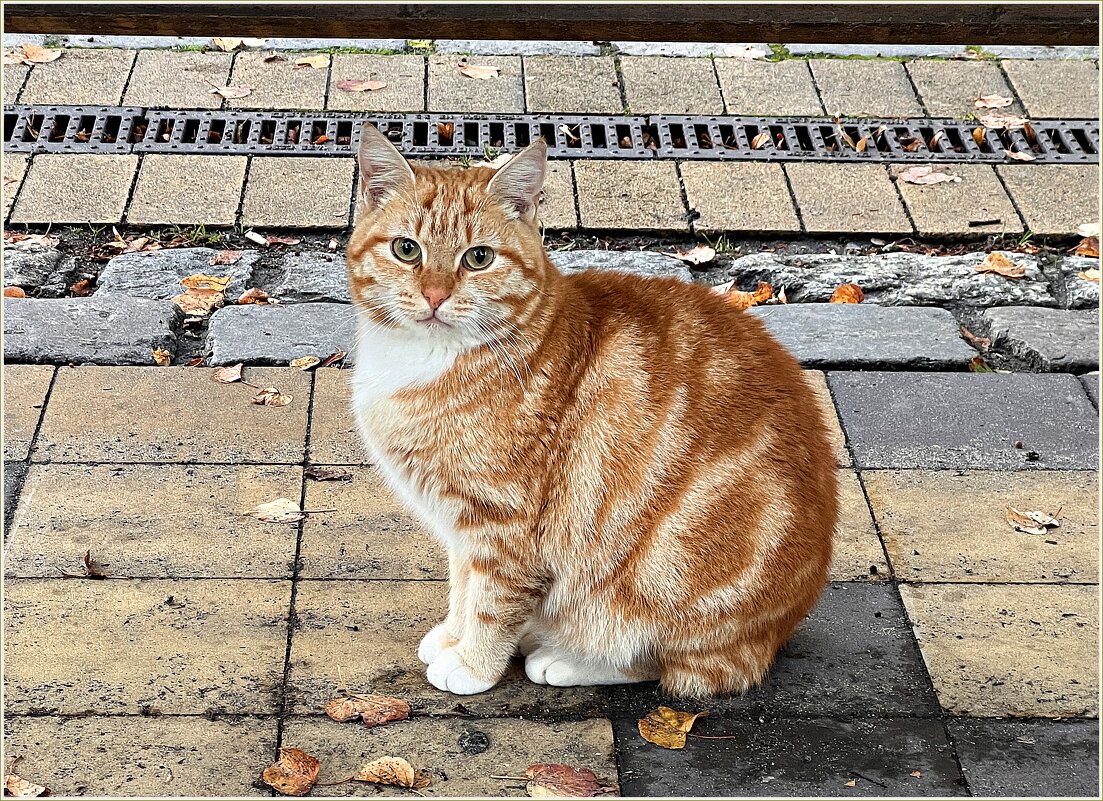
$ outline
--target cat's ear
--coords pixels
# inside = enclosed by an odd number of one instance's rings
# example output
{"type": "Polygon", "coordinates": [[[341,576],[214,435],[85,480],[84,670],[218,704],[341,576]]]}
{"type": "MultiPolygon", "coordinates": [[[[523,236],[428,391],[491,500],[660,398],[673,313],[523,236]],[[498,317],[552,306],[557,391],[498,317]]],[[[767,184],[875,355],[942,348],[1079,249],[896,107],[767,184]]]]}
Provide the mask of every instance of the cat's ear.
{"type": "Polygon", "coordinates": [[[541,138],[523,150],[508,161],[503,167],[499,168],[489,183],[488,189],[502,201],[511,217],[529,221],[534,220],[545,177],[547,158],[547,146],[541,138]]]}
{"type": "Polygon", "coordinates": [[[414,175],[411,167],[386,136],[373,125],[365,123],[362,128],[358,154],[360,174],[360,191],[368,205],[368,209],[377,209],[405,187],[414,183],[414,175]]]}

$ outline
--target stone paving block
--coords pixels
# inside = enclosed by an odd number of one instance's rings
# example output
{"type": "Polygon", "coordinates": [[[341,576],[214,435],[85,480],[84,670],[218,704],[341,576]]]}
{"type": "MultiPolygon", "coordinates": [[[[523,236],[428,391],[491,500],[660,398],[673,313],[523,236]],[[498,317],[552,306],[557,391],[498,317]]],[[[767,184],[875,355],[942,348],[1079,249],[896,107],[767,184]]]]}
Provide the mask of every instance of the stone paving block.
{"type": "Polygon", "coordinates": [[[804,375],[811,385],[824,417],[828,421],[830,441],[835,455],[836,465],[842,467],[852,466],[852,460],[846,445],[845,439],[824,373],[818,370],[804,370],[804,375]]]}
{"type": "Polygon", "coordinates": [[[762,319],[768,331],[805,366],[826,369],[898,369],[937,370],[962,368],[977,354],[961,337],[958,323],[946,309],[923,307],[888,307],[869,304],[814,304],[802,303],[751,308],[750,313],[762,319]]]}
{"type": "Polygon", "coordinates": [[[1063,283],[1064,307],[1073,309],[1098,308],[1100,303],[1100,284],[1098,280],[1092,282],[1086,278],[1086,271],[1092,269],[1099,270],[1100,260],[1078,256],[1065,256],[1058,259],[1057,268],[1061,275],[1063,283]]]}
{"type": "Polygon", "coordinates": [[[171,795],[202,798],[214,792],[235,796],[262,796],[266,793],[254,786],[261,769],[272,761],[276,740],[276,720],[228,719],[207,720],[201,717],[144,717],[53,718],[8,716],[5,722],[5,752],[24,756],[21,764],[34,780],[48,785],[52,795],[106,797],[171,795]]]}
{"type": "Polygon", "coordinates": [[[701,215],[694,220],[694,230],[700,232],[743,231],[758,233],[799,233],[801,228],[792,203],[783,169],[778,163],[683,161],[679,167],[690,208],[701,215]]]}
{"type": "Polygon", "coordinates": [[[540,222],[544,227],[551,229],[573,229],[578,227],[578,218],[576,210],[574,181],[572,163],[565,161],[552,161],[547,164],[544,186],[538,214],[540,222]]]}
{"type": "Polygon", "coordinates": [[[447,558],[444,549],[393,494],[376,468],[355,467],[351,481],[307,481],[305,508],[333,508],[334,512],[310,516],[303,525],[300,577],[324,579],[447,579],[447,558]]]}
{"type": "Polygon", "coordinates": [[[524,58],[525,98],[527,111],[563,114],[619,114],[624,111],[613,57],[532,56],[524,58]]]}
{"type": "Polygon", "coordinates": [[[26,462],[9,462],[5,461],[3,467],[3,496],[4,500],[3,517],[3,532],[5,543],[10,527],[12,517],[22,490],[27,469],[26,462]]]}
{"type": "Polygon", "coordinates": [[[34,712],[54,714],[108,713],[136,715],[146,706],[168,715],[229,711],[239,714],[272,714],[278,711],[287,638],[286,625],[290,596],[289,581],[221,580],[174,581],[166,580],[102,581],[61,580],[55,578],[5,581],[4,637],[6,711],[8,715],[34,712]]]}
{"type": "Polygon", "coordinates": [[[213,370],[198,368],[153,368],[138,370],[115,367],[60,370],[41,429],[33,460],[59,462],[177,462],[298,464],[303,460],[311,376],[295,369],[245,368],[244,380],[261,387],[274,386],[294,398],[285,407],[268,407],[250,403],[255,390],[242,384],[219,384],[212,379],[213,370]]]}
{"type": "Polygon", "coordinates": [[[870,61],[827,59],[810,59],[809,64],[826,112],[829,116],[864,117],[923,117],[923,112],[902,64],[895,61],[870,61]]]}
{"type": "Polygon", "coordinates": [[[209,325],[205,347],[209,364],[213,366],[234,364],[238,362],[282,366],[301,356],[316,356],[323,359],[339,351],[352,352],[357,326],[356,309],[349,304],[307,303],[285,305],[231,305],[215,312],[209,325]]]}
{"type": "Polygon", "coordinates": [[[434,42],[436,53],[452,53],[478,55],[546,55],[571,56],[595,56],[600,54],[600,47],[593,42],[583,41],[532,40],[438,40],[434,42]]]}
{"type": "Polygon", "coordinates": [[[241,222],[243,226],[304,228],[343,228],[348,225],[355,166],[354,158],[280,157],[252,157],[242,208],[241,222]]]}
{"type": "MultiPolygon", "coordinates": [[[[27,167],[29,156],[25,154],[11,153],[5,153],[3,157],[3,187],[2,191],[3,203],[3,217],[6,219],[15,201],[16,196],[27,167]]],[[[9,101],[5,98],[5,103],[14,101],[9,101]]]]}
{"type": "Polygon", "coordinates": [[[192,51],[180,52],[168,50],[140,50],[137,54],[133,71],[123,97],[123,105],[157,108],[219,109],[223,100],[220,95],[210,93],[212,88],[228,86],[233,54],[215,51],[201,52],[192,51]]]}
{"type": "Polygon", "coordinates": [[[331,303],[352,303],[348,286],[347,263],[343,252],[296,252],[280,253],[275,262],[275,274],[269,279],[266,271],[259,281],[261,288],[284,304],[312,302],[331,303]]]}
{"type": "Polygon", "coordinates": [[[938,165],[940,171],[958,177],[961,181],[924,185],[918,185],[899,180],[898,176],[910,165],[890,165],[889,170],[919,233],[931,237],[949,237],[972,236],[983,233],[1016,234],[1023,232],[1022,222],[991,165],[956,165],[938,165]]]}
{"type": "Polygon", "coordinates": [[[117,223],[121,221],[139,159],[133,155],[77,154],[37,154],[32,162],[11,216],[11,221],[21,223],[117,223]]]}
{"type": "Polygon", "coordinates": [[[714,115],[723,113],[723,104],[711,58],[670,58],[659,56],[626,56],[619,61],[627,103],[633,114],[687,114],[714,115]]]}
{"type": "Polygon", "coordinates": [[[69,294],[69,287],[73,282],[78,265],[76,259],[55,248],[29,239],[3,245],[3,278],[5,287],[13,286],[23,288],[29,297],[61,297],[69,294]]]}
{"type": "Polygon", "coordinates": [[[904,581],[971,582],[1096,582],[1098,578],[1099,543],[1097,535],[1099,512],[1097,499],[1098,473],[1089,472],[1036,471],[1027,473],[904,470],[900,471],[864,471],[863,480],[897,576],[904,581]],[[1015,532],[1005,519],[1009,506],[1025,512],[1039,510],[1060,516],[1060,527],[1049,531],[1043,536],[1015,532]]]}
{"type": "Polygon", "coordinates": [[[1083,223],[1099,219],[1100,205],[1098,190],[1100,173],[1098,164],[1078,165],[1045,165],[1039,168],[1028,165],[998,165],[997,170],[1031,231],[1037,235],[1072,235],[1083,223]]]}
{"type": "Polygon", "coordinates": [[[57,299],[3,298],[4,357],[7,361],[49,364],[154,365],[153,351],[158,348],[175,354],[178,339],[174,327],[179,313],[170,302],[113,296],[57,299]]]}
{"type": "Polygon", "coordinates": [[[1100,333],[1098,310],[1070,311],[1017,306],[989,309],[984,312],[984,317],[989,326],[988,335],[994,346],[1028,362],[1031,366],[1043,371],[1078,371],[1098,369],[1100,333]]]}
{"type": "Polygon", "coordinates": [[[833,559],[829,577],[835,581],[886,580],[890,578],[887,562],[863,493],[856,474],[851,470],[838,470],[839,521],[835,529],[833,559]]]}
{"type": "Polygon", "coordinates": [[[309,461],[314,464],[338,464],[365,465],[371,462],[357,430],[351,406],[351,371],[325,368],[316,370],[314,374],[315,383],[309,454],[309,461]]]}
{"type": "Polygon", "coordinates": [[[967,796],[944,728],[938,720],[886,719],[843,721],[824,719],[800,719],[718,720],[712,717],[698,720],[693,733],[731,738],[719,740],[690,740],[684,750],[663,749],[640,738],[635,718],[614,720],[623,795],[630,797],[748,797],[764,795],[791,798],[845,796],[967,796]],[[908,774],[917,770],[922,774],[918,779],[908,774]]]}
{"type": "MultiPolygon", "coordinates": [[[[196,247],[122,254],[111,259],[98,276],[96,297],[123,295],[161,300],[169,300],[186,290],[179,281],[190,275],[204,273],[231,276],[233,280],[227,287],[226,295],[232,300],[240,296],[253,282],[254,271],[260,256],[259,251],[243,250],[241,259],[233,264],[212,266],[209,261],[220,252],[212,248],[196,247]]],[[[197,158],[219,158],[204,156],[197,158]]]]}
{"type": "Polygon", "coordinates": [[[575,162],[575,170],[581,223],[584,228],[688,231],[688,222],[674,163],[657,161],[619,162],[593,160],[575,162]]]}
{"type": "MultiPolygon", "coordinates": [[[[2,66],[3,76],[3,104],[8,105],[16,103],[26,77],[30,69],[26,64],[16,64],[10,65],[6,64],[2,66]]],[[[11,156],[5,155],[5,160],[11,156]]]]}
{"type": "Polygon", "coordinates": [[[750,61],[739,59],[718,58],[714,61],[728,115],[822,116],[824,112],[806,60],[787,60],[776,62],[750,61]]]}
{"type": "Polygon", "coordinates": [[[521,58],[517,56],[474,56],[468,63],[472,65],[498,67],[500,72],[497,77],[485,80],[466,77],[459,72],[458,68],[461,63],[465,63],[463,57],[454,55],[430,55],[428,61],[428,110],[440,112],[519,113],[525,110],[524,90],[522,82],[521,58]]]}
{"type": "Polygon", "coordinates": [[[1078,118],[1094,119],[1101,115],[1097,88],[1100,81],[1100,72],[1097,65],[1088,60],[1050,60],[1040,61],[1018,60],[1007,60],[1000,63],[1022,102],[1029,117],[1038,119],[1051,118],[1073,119],[1078,118]]]}
{"type": "Polygon", "coordinates": [[[620,54],[634,56],[682,56],[686,57],[719,56],[740,56],[753,49],[760,50],[769,55],[769,45],[765,43],[723,43],[701,42],[671,42],[613,41],[612,45],[620,54]]]}
{"type": "Polygon", "coordinates": [[[994,720],[951,718],[946,723],[964,774],[974,795],[994,797],[1093,797],[1099,789],[1099,720],[1048,721],[994,720]]]}
{"type": "Polygon", "coordinates": [[[51,366],[21,365],[5,364],[2,369],[3,399],[3,461],[26,459],[45,404],[55,368],[51,366]]]}
{"type": "Polygon", "coordinates": [[[20,96],[20,103],[44,105],[94,105],[119,106],[136,54],[134,50],[65,50],[58,59],[48,64],[41,64],[32,69],[20,96]]]}
{"type": "Polygon", "coordinates": [[[1080,379],[1084,386],[1094,405],[1098,410],[1099,404],[1099,386],[1100,382],[1098,373],[1081,376],[1080,379]]]}
{"type": "Polygon", "coordinates": [[[329,68],[295,67],[295,61],[302,54],[288,53],[285,60],[264,62],[265,53],[260,51],[241,51],[235,57],[230,85],[247,87],[252,90],[248,96],[238,99],[226,99],[226,108],[278,109],[283,110],[319,110],[325,108],[325,101],[329,68]]]}
{"type": "Polygon", "coordinates": [[[582,270],[610,270],[626,272],[647,277],[674,277],[689,283],[693,282],[693,275],[684,262],[658,252],[649,251],[565,250],[549,252],[549,257],[559,270],[568,274],[582,270]]]}
{"type": "Polygon", "coordinates": [[[863,469],[1045,469],[1095,469],[1098,463],[1096,411],[1073,375],[963,373],[882,373],[834,372],[827,376],[857,465],[863,469]]]}
{"type": "Polygon", "coordinates": [[[245,179],[247,156],[175,155],[147,154],[143,160],[127,214],[127,222],[132,225],[199,224],[216,227],[234,226],[245,179]]]}
{"type": "Polygon", "coordinates": [[[301,468],[281,466],[115,465],[35,464],[26,481],[26,500],[9,535],[5,564],[6,576],[56,578],[61,572],[81,573],[80,556],[90,550],[111,575],[147,578],[207,577],[216,578],[291,578],[295,554],[297,526],[265,523],[242,513],[279,497],[299,500],[302,480],[301,468]]]}
{"type": "Polygon", "coordinates": [[[1002,585],[901,585],[900,590],[942,708],[950,714],[977,717],[1061,717],[1097,715],[1099,686],[1097,648],[1099,633],[1098,589],[1094,586],[1002,585]]]}
{"type": "MultiPolygon", "coordinates": [[[[916,60],[908,63],[906,69],[929,116],[962,119],[972,115],[978,116],[989,111],[977,109],[974,102],[977,97],[997,94],[1003,97],[1015,98],[998,65],[993,62],[916,60]]],[[[997,111],[1002,114],[1021,115],[1024,111],[1017,100],[1010,105],[997,111]]]]}
{"type": "MultiPolygon", "coordinates": [[[[591,768],[602,785],[618,786],[612,729],[608,720],[596,719],[573,722],[547,722],[503,719],[423,718],[371,729],[355,725],[335,725],[330,720],[293,717],[285,724],[284,741],[313,753],[326,755],[319,776],[319,783],[338,781],[357,772],[361,765],[384,754],[399,754],[430,776],[431,784],[419,793],[432,797],[488,797],[524,795],[523,783],[492,778],[497,775],[522,776],[530,764],[564,763],[591,768]]],[[[327,796],[376,796],[380,790],[357,781],[324,789],[327,796]]]]}
{"type": "Polygon", "coordinates": [[[393,55],[337,54],[333,56],[327,108],[337,110],[404,112],[425,110],[425,59],[420,55],[393,55]],[[386,83],[385,87],[379,90],[360,92],[347,92],[338,88],[338,82],[345,80],[374,80],[386,83]]]}
{"type": "Polygon", "coordinates": [[[810,163],[790,163],[785,166],[805,229],[809,233],[912,233],[912,228],[886,170],[882,165],[810,163]]]}

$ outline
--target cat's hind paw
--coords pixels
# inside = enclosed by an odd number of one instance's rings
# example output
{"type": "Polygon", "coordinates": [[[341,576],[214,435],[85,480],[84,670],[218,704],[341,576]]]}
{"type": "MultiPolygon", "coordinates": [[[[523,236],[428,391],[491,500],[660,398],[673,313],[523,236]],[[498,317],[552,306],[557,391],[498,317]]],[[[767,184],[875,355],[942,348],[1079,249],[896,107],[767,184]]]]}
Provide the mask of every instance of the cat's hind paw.
{"type": "Polygon", "coordinates": [[[497,683],[476,677],[460,657],[456,648],[447,648],[437,656],[429,666],[426,675],[429,682],[438,689],[460,695],[470,695],[484,692],[492,688],[497,683]]]}
{"type": "Polygon", "coordinates": [[[433,663],[441,653],[447,649],[455,646],[458,640],[447,631],[446,624],[442,622],[430,630],[422,639],[419,645],[417,653],[418,657],[424,664],[429,665],[433,663]]]}

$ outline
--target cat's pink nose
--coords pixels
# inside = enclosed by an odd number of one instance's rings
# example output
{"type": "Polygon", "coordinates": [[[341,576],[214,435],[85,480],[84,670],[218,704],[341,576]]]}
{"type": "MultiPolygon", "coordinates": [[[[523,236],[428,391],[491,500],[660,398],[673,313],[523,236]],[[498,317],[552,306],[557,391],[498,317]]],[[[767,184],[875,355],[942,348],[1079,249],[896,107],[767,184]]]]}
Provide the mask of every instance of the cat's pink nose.
{"type": "Polygon", "coordinates": [[[422,293],[428,302],[432,310],[438,309],[447,298],[450,297],[450,290],[440,287],[427,287],[422,289],[422,293]]]}

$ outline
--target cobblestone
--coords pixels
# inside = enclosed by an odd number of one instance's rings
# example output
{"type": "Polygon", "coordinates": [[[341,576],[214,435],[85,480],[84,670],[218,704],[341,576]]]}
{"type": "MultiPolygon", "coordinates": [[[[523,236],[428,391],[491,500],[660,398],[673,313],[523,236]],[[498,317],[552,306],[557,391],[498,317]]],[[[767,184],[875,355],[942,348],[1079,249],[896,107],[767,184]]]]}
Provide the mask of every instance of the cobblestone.
{"type": "Polygon", "coordinates": [[[1064,306],[1071,309],[1097,308],[1100,303],[1100,284],[1098,280],[1090,281],[1080,275],[1091,269],[1099,270],[1100,264],[1099,259],[1085,257],[1067,256],[1059,259],[1057,267],[1063,283],[1064,306]]]}
{"type": "Polygon", "coordinates": [[[655,252],[647,251],[574,250],[572,251],[554,251],[549,254],[551,260],[561,271],[568,272],[591,269],[598,270],[618,270],[644,276],[673,277],[692,283],[693,277],[691,272],[682,261],[655,252]]]}
{"type": "Polygon", "coordinates": [[[1041,371],[1078,371],[1098,369],[1100,336],[1099,313],[1095,310],[1072,311],[1016,306],[989,309],[983,314],[988,325],[988,336],[996,348],[1007,351],[1041,371]]]}
{"type": "Polygon", "coordinates": [[[351,352],[356,330],[356,320],[354,308],[347,304],[319,303],[303,303],[284,306],[257,305],[227,306],[212,315],[205,346],[209,364],[216,366],[240,362],[265,365],[286,365],[293,359],[310,355],[323,359],[338,351],[351,352]]]}
{"type": "Polygon", "coordinates": [[[19,287],[36,297],[60,297],[66,293],[77,265],[74,258],[54,248],[29,240],[3,245],[3,282],[5,287],[19,287]]]}
{"type": "Polygon", "coordinates": [[[351,303],[347,274],[347,264],[343,253],[317,252],[283,253],[274,264],[276,275],[271,281],[260,281],[261,288],[284,304],[312,302],[331,303],[351,303]]]}
{"type": "Polygon", "coordinates": [[[180,281],[187,276],[197,274],[214,274],[233,277],[227,288],[226,295],[231,299],[237,299],[253,282],[253,274],[260,255],[255,251],[242,251],[240,260],[233,264],[212,267],[210,261],[220,252],[211,248],[197,247],[131,253],[113,257],[99,274],[96,297],[123,295],[167,301],[185,291],[180,281]]]}

